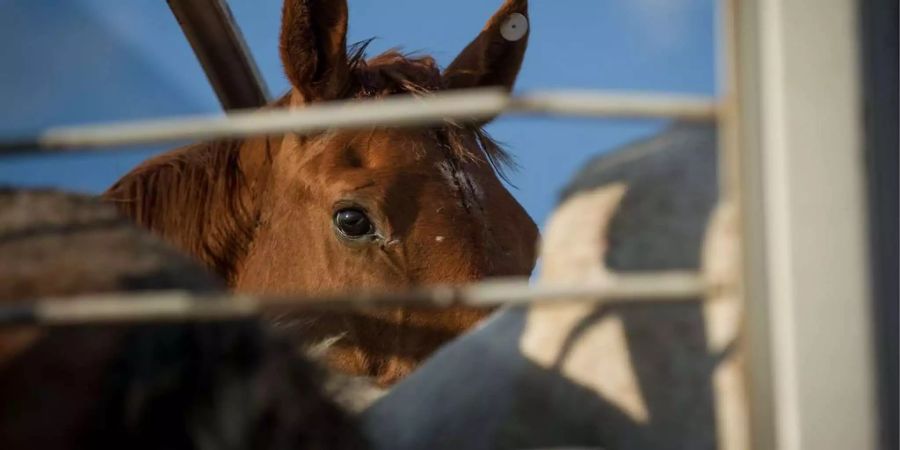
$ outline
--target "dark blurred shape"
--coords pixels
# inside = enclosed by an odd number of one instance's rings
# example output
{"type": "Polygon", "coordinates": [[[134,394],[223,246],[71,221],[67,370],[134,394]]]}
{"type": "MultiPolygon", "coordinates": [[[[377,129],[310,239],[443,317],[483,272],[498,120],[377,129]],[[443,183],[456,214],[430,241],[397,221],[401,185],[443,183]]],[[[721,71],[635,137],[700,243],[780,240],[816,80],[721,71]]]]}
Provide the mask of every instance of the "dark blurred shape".
{"type": "Polygon", "coordinates": [[[900,445],[900,414],[898,410],[898,378],[898,356],[900,352],[900,318],[898,284],[900,269],[898,262],[898,218],[900,218],[898,192],[898,122],[898,2],[894,0],[862,0],[860,4],[860,23],[862,52],[865,146],[867,177],[871,264],[871,281],[873,288],[873,316],[875,320],[874,338],[879,376],[877,399],[880,407],[881,449],[897,449],[900,445]]]}
{"type": "Polygon", "coordinates": [[[103,292],[157,289],[185,289],[197,291],[223,290],[224,283],[175,250],[149,234],[135,227],[112,207],[92,197],[49,190],[18,190],[0,188],[0,301],[19,300],[50,296],[64,296],[103,292]]]}
{"type": "MultiPolygon", "coordinates": [[[[137,449],[345,449],[365,447],[350,418],[325,396],[321,381],[324,375],[298,352],[297,345],[254,319],[228,322],[122,326],[0,327],[0,449],[31,449],[128,448],[137,449]]],[[[16,305],[20,299],[148,289],[177,289],[206,292],[222,289],[221,281],[153,237],[118,217],[113,207],[94,198],[51,191],[6,190],[0,191],[0,308],[16,305]]]]}

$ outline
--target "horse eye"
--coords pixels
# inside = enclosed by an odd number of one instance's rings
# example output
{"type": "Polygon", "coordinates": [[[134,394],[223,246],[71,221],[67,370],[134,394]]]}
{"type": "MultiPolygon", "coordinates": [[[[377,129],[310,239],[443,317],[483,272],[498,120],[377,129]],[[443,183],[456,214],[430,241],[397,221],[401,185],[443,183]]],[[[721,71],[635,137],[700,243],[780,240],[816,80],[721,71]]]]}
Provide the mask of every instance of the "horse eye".
{"type": "Polygon", "coordinates": [[[350,238],[360,238],[374,233],[374,228],[368,216],[362,211],[358,209],[349,208],[338,210],[334,216],[334,224],[338,231],[343,235],[350,238]]]}

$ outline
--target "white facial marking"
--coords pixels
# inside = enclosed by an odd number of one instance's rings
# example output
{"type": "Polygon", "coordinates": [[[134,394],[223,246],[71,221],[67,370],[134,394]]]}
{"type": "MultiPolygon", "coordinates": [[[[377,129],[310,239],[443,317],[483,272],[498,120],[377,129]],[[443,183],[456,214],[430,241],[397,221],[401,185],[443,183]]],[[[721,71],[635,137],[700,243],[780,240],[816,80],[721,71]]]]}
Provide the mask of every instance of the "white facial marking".
{"type": "Polygon", "coordinates": [[[529,25],[528,19],[523,14],[517,13],[511,13],[506,19],[501,26],[500,30],[502,37],[508,41],[513,42],[518,41],[524,37],[528,31],[529,25]]]}
{"type": "Polygon", "coordinates": [[[435,239],[436,242],[441,242],[445,240],[444,236],[436,236],[435,239]]]}
{"type": "Polygon", "coordinates": [[[306,350],[306,354],[314,359],[324,357],[327,352],[338,342],[345,337],[347,332],[325,338],[320,341],[309,346],[306,350]]]}

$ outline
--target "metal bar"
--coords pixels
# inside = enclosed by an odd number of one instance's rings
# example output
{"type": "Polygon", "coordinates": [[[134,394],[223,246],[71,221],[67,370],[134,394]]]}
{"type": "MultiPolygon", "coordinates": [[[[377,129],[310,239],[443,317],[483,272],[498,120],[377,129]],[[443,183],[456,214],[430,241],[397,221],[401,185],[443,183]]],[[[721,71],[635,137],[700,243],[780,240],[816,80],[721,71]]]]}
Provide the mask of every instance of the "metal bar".
{"type": "Polygon", "coordinates": [[[869,260],[866,250],[866,210],[861,126],[863,122],[856,4],[853,0],[741,1],[746,23],[739,36],[758,64],[742,67],[743,84],[756,114],[744,115],[742,126],[759,133],[745,167],[748,211],[753,211],[758,228],[746,230],[755,249],[747,271],[748,284],[753,290],[750,331],[753,341],[769,348],[756,350],[768,353],[767,373],[756,367],[753,397],[762,399],[769,411],[756,411],[754,434],[769,438],[758,447],[779,450],[835,448],[871,449],[876,447],[875,383],[870,311],[869,260]]]}
{"type": "Polygon", "coordinates": [[[268,103],[268,91],[249,50],[225,0],[167,0],[169,6],[179,23],[219,100],[225,110],[258,108],[268,103]]]}
{"type": "Polygon", "coordinates": [[[635,118],[663,118],[704,121],[714,121],[718,112],[715,100],[701,97],[573,92],[538,92],[511,97],[505,90],[497,88],[483,88],[468,90],[452,91],[423,96],[404,95],[374,100],[352,100],[319,104],[300,109],[237,112],[224,116],[197,116],[94,125],[50,128],[34,136],[0,141],[0,156],[30,152],[56,152],[69,149],[100,148],[119,148],[130,145],[287,133],[309,134],[329,130],[385,126],[401,127],[434,125],[446,122],[485,119],[504,113],[563,116],[635,118]]]}
{"type": "MultiPolygon", "coordinates": [[[[721,450],[749,449],[757,440],[751,433],[751,416],[756,399],[747,393],[751,370],[748,366],[748,345],[746,333],[746,313],[750,298],[744,278],[746,248],[749,244],[744,233],[746,210],[743,200],[742,157],[747,148],[742,147],[741,109],[743,102],[740,86],[740,72],[743,62],[737,39],[738,19],[738,0],[720,0],[718,4],[717,57],[718,96],[721,102],[718,126],[718,178],[719,196],[718,213],[733,221],[737,241],[732,254],[728,254],[727,258],[733,258],[724,277],[725,301],[732,303],[730,307],[739,314],[739,322],[731,322],[731,314],[722,313],[722,304],[708,305],[704,312],[709,329],[721,329],[730,325],[738,339],[734,354],[720,360],[713,377],[718,445],[721,450]],[[718,308],[718,314],[711,308],[718,308]]],[[[719,252],[727,251],[720,247],[719,252]]]]}
{"type": "Polygon", "coordinates": [[[733,71],[734,94],[740,98],[736,115],[739,145],[743,151],[737,154],[740,186],[735,190],[740,211],[742,266],[742,295],[746,298],[744,316],[745,328],[743,342],[746,355],[746,380],[749,403],[751,444],[754,449],[776,449],[776,424],[772,370],[772,351],[768,296],[769,285],[766,273],[768,250],[765,244],[765,222],[762,211],[763,163],[760,148],[760,138],[762,133],[759,77],[760,63],[759,33],[764,31],[757,5],[753,2],[732,0],[733,27],[731,39],[734,52],[733,71]]]}
{"type": "Polygon", "coordinates": [[[0,307],[0,326],[29,325],[65,325],[140,322],[164,322],[231,319],[254,316],[263,313],[282,313],[315,310],[350,310],[364,308],[401,306],[432,307],[436,308],[461,305],[482,307],[552,302],[562,298],[567,300],[598,301],[616,304],[700,301],[715,287],[707,285],[697,274],[686,272],[664,272],[653,274],[619,276],[600,282],[581,284],[547,284],[531,285],[526,281],[513,280],[484,282],[461,286],[442,286],[416,289],[404,292],[366,292],[329,296],[305,297],[260,297],[228,294],[200,295],[175,291],[97,295],[60,299],[48,299],[8,306],[0,307]]]}
{"type": "Polygon", "coordinates": [[[594,90],[566,90],[564,91],[541,91],[529,93],[511,98],[511,104],[508,108],[508,112],[519,113],[577,117],[613,117],[646,119],[665,118],[687,121],[712,121],[716,119],[717,106],[714,99],[704,97],[672,94],[611,93],[594,90]]]}

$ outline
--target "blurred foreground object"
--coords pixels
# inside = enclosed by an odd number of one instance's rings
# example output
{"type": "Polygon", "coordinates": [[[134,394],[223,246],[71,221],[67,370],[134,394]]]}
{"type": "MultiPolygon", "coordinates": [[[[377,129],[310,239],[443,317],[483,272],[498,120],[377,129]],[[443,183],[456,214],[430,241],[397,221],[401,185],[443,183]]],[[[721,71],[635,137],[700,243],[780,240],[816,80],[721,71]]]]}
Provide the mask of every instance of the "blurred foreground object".
{"type": "MultiPolygon", "coordinates": [[[[168,325],[37,327],[4,328],[0,332],[0,444],[2,449],[134,448],[157,449],[237,449],[360,448],[365,446],[348,417],[325,396],[320,380],[324,375],[301,355],[293,343],[255,320],[168,325]]],[[[180,289],[194,292],[221,290],[223,283],[165,244],[118,217],[113,207],[90,197],[50,191],[6,190],[0,192],[0,302],[5,304],[45,296],[62,297],[79,294],[156,289],[180,289]]]]}
{"type": "MultiPolygon", "coordinates": [[[[726,292],[713,292],[706,302],[674,304],[604,306],[576,302],[504,309],[475,331],[447,347],[363,414],[364,427],[378,448],[523,448],[565,446],[597,446],[610,449],[685,448],[747,448],[744,411],[737,347],[737,335],[740,316],[737,299],[726,292]]],[[[663,270],[701,270],[711,282],[734,276],[734,247],[737,243],[730,211],[717,209],[716,134],[714,126],[677,124],[659,135],[595,159],[580,173],[566,191],[560,206],[547,225],[542,250],[543,266],[542,281],[555,282],[613,279],[620,273],[663,270]]]]}

